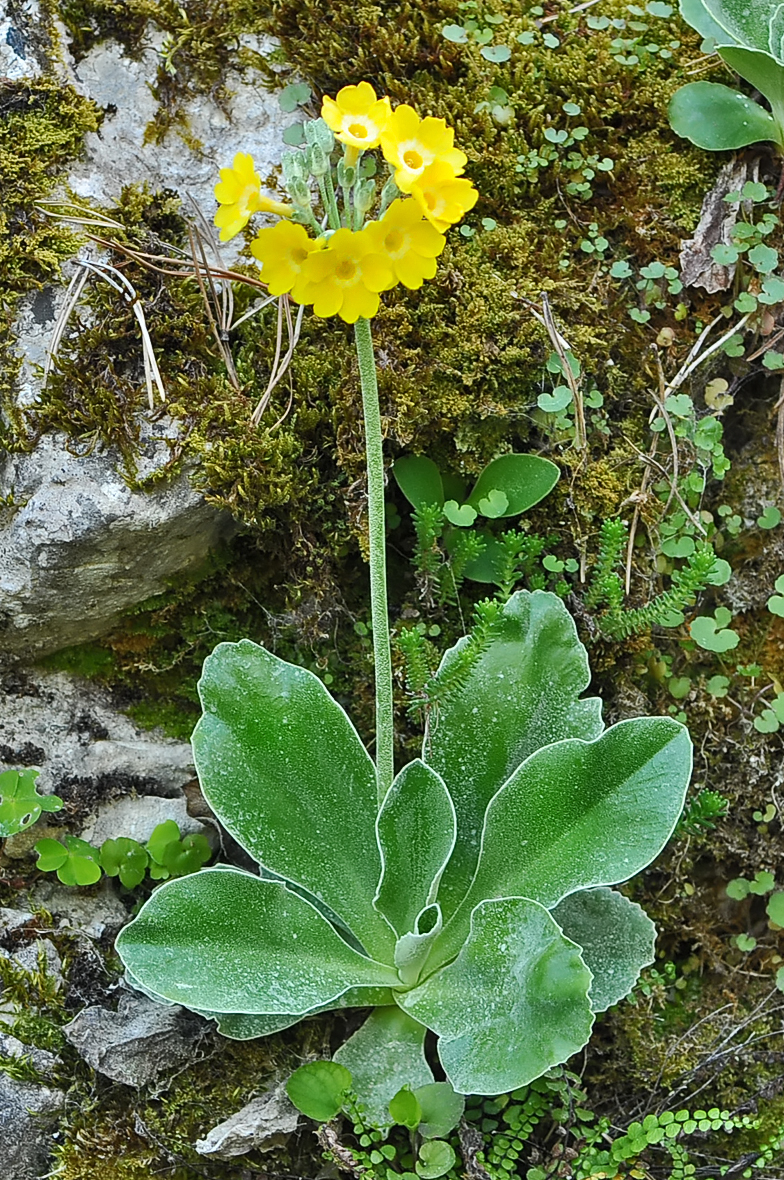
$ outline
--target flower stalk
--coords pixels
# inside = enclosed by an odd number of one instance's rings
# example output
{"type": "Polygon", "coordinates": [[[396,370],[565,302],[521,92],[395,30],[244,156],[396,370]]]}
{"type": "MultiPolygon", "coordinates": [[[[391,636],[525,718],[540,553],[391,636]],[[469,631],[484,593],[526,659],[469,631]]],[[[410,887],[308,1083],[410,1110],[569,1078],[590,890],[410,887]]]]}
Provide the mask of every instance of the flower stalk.
{"type": "Polygon", "coordinates": [[[385,503],[382,429],[374,352],[369,319],[359,318],[355,325],[355,338],[360,377],[364,419],[368,485],[368,511],[371,615],[375,677],[376,726],[376,758],[379,804],[382,802],[394,778],[394,709],[391,649],[387,601],[385,503]]]}

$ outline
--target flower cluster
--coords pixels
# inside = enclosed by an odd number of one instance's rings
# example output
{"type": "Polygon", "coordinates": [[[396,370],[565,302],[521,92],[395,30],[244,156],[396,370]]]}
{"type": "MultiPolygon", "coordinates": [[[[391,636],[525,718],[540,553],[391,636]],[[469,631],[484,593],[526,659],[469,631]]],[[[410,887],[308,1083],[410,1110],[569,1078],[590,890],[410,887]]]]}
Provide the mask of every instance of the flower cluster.
{"type": "Polygon", "coordinates": [[[473,207],[479,194],[462,174],[468,157],[454,146],[454,133],[441,118],[421,117],[405,103],[393,110],[387,97],[379,99],[366,81],[324,99],[320,119],[305,125],[306,149],[286,156],[283,171],[292,204],[284,204],[264,196],[250,156],[239,153],[232,169],[223,169],[215,193],[220,206],[214,218],[224,242],[242,230],[256,211],[276,214],[283,220],[259,230],[250,248],[261,267],[261,276],[272,295],[288,294],[296,303],[312,305],[316,316],[339,316],[348,323],[377,314],[381,293],[401,284],[414,290],[436,274],[436,259],[445,246],[445,232],[473,207]],[[376,201],[375,159],[362,154],[380,147],[390,175],[382,189],[376,217],[366,220],[376,201]],[[327,228],[323,228],[311,207],[311,177],[317,181],[327,228]],[[342,157],[333,169],[331,155],[337,139],[343,147],[342,157]],[[335,193],[342,192],[342,214],[335,193]]]}

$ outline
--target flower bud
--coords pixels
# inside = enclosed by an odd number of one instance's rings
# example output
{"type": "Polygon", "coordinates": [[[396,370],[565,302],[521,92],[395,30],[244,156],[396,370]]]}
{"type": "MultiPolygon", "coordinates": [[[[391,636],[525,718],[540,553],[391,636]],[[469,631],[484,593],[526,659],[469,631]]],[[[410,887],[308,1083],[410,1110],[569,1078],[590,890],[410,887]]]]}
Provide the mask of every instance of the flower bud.
{"type": "Polygon", "coordinates": [[[294,180],[299,179],[306,180],[308,173],[307,162],[305,152],[299,151],[291,151],[284,154],[282,160],[282,172],[284,180],[287,186],[294,180]]]}
{"type": "Polygon", "coordinates": [[[346,165],[345,159],[341,158],[338,162],[337,167],[337,180],[340,187],[346,189],[353,187],[356,177],[356,168],[351,166],[346,165]]]}
{"type": "Polygon", "coordinates": [[[354,192],[354,201],[355,207],[363,217],[372,206],[375,200],[376,190],[376,184],[374,180],[366,179],[357,182],[354,192]]]}
{"type": "Polygon", "coordinates": [[[335,137],[323,119],[318,119],[309,121],[304,124],[304,132],[307,143],[312,146],[317,144],[323,152],[328,155],[333,151],[335,143],[335,137]]]}
{"type": "Polygon", "coordinates": [[[310,208],[311,204],[311,194],[308,186],[304,179],[298,178],[293,178],[287,186],[290,197],[293,203],[297,206],[303,208],[310,208]]]}
{"type": "Polygon", "coordinates": [[[318,143],[313,143],[310,148],[310,171],[313,176],[317,178],[323,177],[330,170],[330,161],[328,155],[318,143]]]}

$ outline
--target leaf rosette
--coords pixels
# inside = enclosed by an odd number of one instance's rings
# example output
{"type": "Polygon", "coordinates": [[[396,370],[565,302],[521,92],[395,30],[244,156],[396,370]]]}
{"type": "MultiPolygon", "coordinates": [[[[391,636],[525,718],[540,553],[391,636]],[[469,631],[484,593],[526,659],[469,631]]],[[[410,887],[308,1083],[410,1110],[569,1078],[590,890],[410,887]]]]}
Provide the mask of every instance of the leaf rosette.
{"type": "MultiPolygon", "coordinates": [[[[579,1050],[588,1040],[595,1014],[626,996],[653,955],[655,929],[641,908],[611,888],[646,867],[664,847],[680,817],[692,765],[688,730],[668,717],[641,717],[603,729],[600,700],[583,696],[590,679],[588,660],[572,620],[557,595],[518,591],[505,604],[491,638],[455,680],[424,740],[422,756],[403,768],[378,808],[376,770],[348,717],[317,677],[248,641],[220,644],[206,662],[199,688],[204,711],[192,741],[204,794],[224,826],[260,865],[260,876],[221,865],[161,885],[118,939],[117,948],[134,983],[153,996],[215,1017],[223,1034],[237,1038],[266,1035],[318,1012],[343,1007],[375,1007],[375,1012],[336,1054],[372,1110],[386,1119],[389,1100],[404,1086],[422,1087],[434,1081],[423,1047],[428,1028],[438,1034],[440,1061],[456,1092],[495,1094],[524,1085],[579,1050]]],[[[458,662],[465,639],[444,655],[442,672],[458,662]]]]}

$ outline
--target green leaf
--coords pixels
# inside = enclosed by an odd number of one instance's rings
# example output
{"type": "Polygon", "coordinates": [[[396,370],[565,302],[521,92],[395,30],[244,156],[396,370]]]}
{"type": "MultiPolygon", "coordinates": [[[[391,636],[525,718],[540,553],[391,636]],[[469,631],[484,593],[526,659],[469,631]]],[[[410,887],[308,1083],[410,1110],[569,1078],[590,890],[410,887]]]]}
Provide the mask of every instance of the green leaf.
{"type": "Polygon", "coordinates": [[[462,44],[468,42],[468,33],[462,26],[455,24],[447,24],[442,29],[442,35],[448,40],[454,43],[462,44]]]}
{"type": "MultiPolygon", "coordinates": [[[[758,272],[766,275],[775,270],[778,265],[779,259],[778,251],[762,243],[761,242],[749,251],[747,256],[749,260],[758,272]]],[[[784,68],[782,72],[784,75],[784,68]]]]}
{"type": "Polygon", "coordinates": [[[480,50],[480,54],[488,61],[495,63],[502,63],[508,61],[511,56],[511,51],[509,47],[505,45],[495,45],[491,46],[483,46],[480,50]]]}
{"type": "Polygon", "coordinates": [[[281,90],[278,96],[278,100],[281,110],[287,113],[292,113],[298,106],[308,102],[311,97],[312,92],[310,86],[305,83],[290,83],[281,90]]]}
{"type": "Polygon", "coordinates": [[[773,116],[749,98],[723,85],[706,82],[694,82],[676,91],[670,102],[668,113],[670,124],[677,134],[706,150],[732,150],[759,142],[780,140],[781,132],[773,116]]]}
{"type": "Polygon", "coordinates": [[[685,21],[700,33],[702,37],[712,39],[718,44],[727,44],[733,40],[727,32],[707,12],[701,0],[680,0],[680,13],[685,21]]]}
{"type": "Polygon", "coordinates": [[[427,1030],[424,1025],[394,1005],[376,1009],[365,1022],[334,1055],[333,1059],[348,1067],[352,1074],[356,1095],[367,1110],[370,1122],[379,1128],[390,1124],[389,1102],[405,1084],[415,1089],[435,1080],[424,1056],[424,1040],[427,1030]]]}
{"type": "Polygon", "coordinates": [[[417,758],[399,773],[385,798],[377,820],[378,839],[383,865],[381,878],[374,903],[400,936],[414,930],[418,915],[435,900],[441,876],[453,850],[457,832],[454,806],[443,781],[435,771],[417,758]]]}
{"type": "Polygon", "coordinates": [[[152,859],[156,864],[163,865],[166,850],[170,844],[174,843],[178,844],[180,840],[180,830],[175,820],[166,820],[155,826],[147,843],[146,849],[152,859]]]}
{"type": "MultiPolygon", "coordinates": [[[[362,1008],[394,1004],[393,992],[388,988],[353,988],[344,993],[336,1000],[309,1010],[306,1014],[285,1014],[267,1015],[236,1013],[216,1013],[201,1009],[202,1016],[216,1020],[220,1033],[229,1039],[244,1040],[267,1036],[286,1029],[309,1017],[324,1012],[355,1007],[362,1008]]],[[[127,973],[130,983],[165,1003],[164,997],[157,997],[127,973]]]]}
{"type": "Polygon", "coordinates": [[[365,958],[346,944],[312,903],[286,889],[282,884],[227,867],[215,867],[168,882],[156,890],[137,916],[119,935],[115,946],[125,966],[141,984],[169,1001],[212,1013],[303,1014],[338,998],[351,987],[400,985],[394,970],[365,958]]]}
{"type": "MultiPolygon", "coordinates": [[[[517,767],[536,749],[567,737],[594,738],[603,731],[599,698],[578,699],[590,682],[587,654],[577,635],[575,624],[561,600],[553,593],[519,591],[504,606],[497,630],[458,688],[441,703],[437,724],[430,727],[424,741],[423,759],[442,776],[456,809],[459,837],[438,892],[446,921],[466,891],[477,863],[483,819],[488,803],[517,767]]],[[[439,674],[448,675],[466,641],[462,640],[442,658],[439,674]]]]}
{"type": "Polygon", "coordinates": [[[389,1114],[395,1124],[405,1126],[412,1130],[416,1129],[421,1121],[422,1113],[418,1099],[407,1084],[394,1095],[389,1104],[389,1114]]]}
{"type": "Polygon", "coordinates": [[[635,718],[617,723],[592,743],[570,738],[538,750],[519,768],[488,805],[482,836],[481,854],[475,877],[457,912],[438,940],[431,959],[444,961],[456,953],[465,938],[472,908],[487,898],[524,897],[533,899],[550,909],[575,890],[623,882],[649,864],[667,843],[681,813],[691,772],[692,748],[687,728],[669,718],[635,718]]]}
{"type": "Polygon", "coordinates": [[[738,878],[730,881],[727,885],[725,890],[728,897],[734,900],[743,900],[750,894],[750,882],[743,878],[738,878]]]}
{"type": "Polygon", "coordinates": [[[43,838],[34,845],[34,849],[38,857],[36,868],[42,872],[56,871],[68,858],[68,851],[60,841],[49,838],[43,838]]]}
{"type": "Polygon", "coordinates": [[[539,394],[537,398],[537,404],[540,409],[547,413],[559,413],[572,403],[573,397],[573,393],[569,386],[565,385],[557,385],[550,394],[545,392],[539,394]]]}
{"type": "Polygon", "coordinates": [[[206,661],[199,686],[204,712],[193,734],[194,756],[206,801],[231,834],[267,869],[311,892],[343,921],[371,954],[390,961],[394,939],[391,929],[372,904],[382,865],[376,839],[377,788],[375,767],[345,713],[315,674],[282,660],[246,639],[236,644],[220,643],[206,661]]]}
{"type": "Polygon", "coordinates": [[[690,637],[704,650],[721,653],[734,649],[740,641],[739,635],[734,631],[726,628],[726,624],[720,620],[719,611],[723,608],[717,608],[716,617],[704,616],[697,616],[689,625],[690,637]]]}
{"type": "Polygon", "coordinates": [[[304,126],[302,123],[294,123],[283,130],[282,140],[285,145],[295,147],[300,146],[305,143],[304,126]]]}
{"type": "Polygon", "coordinates": [[[392,472],[400,489],[411,504],[416,508],[435,504],[441,506],[444,502],[444,489],[441,475],[435,463],[429,458],[422,456],[404,456],[396,461],[392,468],[392,472]]]}
{"type": "Polygon", "coordinates": [[[38,795],[35,784],[40,772],[32,767],[20,771],[13,769],[0,773],[0,839],[8,837],[32,826],[39,818],[42,812],[56,812],[62,808],[63,800],[55,795],[38,795]]]}
{"type": "Polygon", "coordinates": [[[603,888],[578,891],[564,898],[551,913],[565,935],[580,947],[583,960],[594,976],[589,993],[593,1012],[602,1012],[630,993],[642,969],[655,961],[656,927],[642,908],[614,890],[603,888]]]}
{"type": "Polygon", "coordinates": [[[771,894],[766,906],[766,911],[770,920],[778,926],[784,928],[784,891],[771,894]]]}
{"type": "Polygon", "coordinates": [[[509,505],[509,501],[507,496],[504,492],[497,489],[493,489],[488,492],[487,496],[479,501],[477,507],[479,512],[484,516],[490,519],[495,519],[504,516],[509,505]]]}
{"type": "Polygon", "coordinates": [[[438,1139],[432,1139],[420,1145],[419,1156],[415,1165],[416,1174],[424,1180],[436,1180],[450,1171],[456,1163],[456,1155],[449,1143],[438,1139]]]}
{"type": "Polygon", "coordinates": [[[172,877],[183,876],[197,871],[212,857],[212,850],[206,837],[200,833],[192,833],[185,836],[182,840],[169,843],[163,851],[163,864],[172,877]]]}
{"type": "Polygon", "coordinates": [[[756,521],[759,528],[768,529],[776,527],[781,521],[781,511],[774,505],[767,505],[756,521]]]}
{"type": "Polygon", "coordinates": [[[491,461],[480,474],[467,502],[475,508],[480,508],[480,501],[495,492],[501,492],[506,495],[508,503],[504,511],[497,515],[507,517],[515,516],[527,511],[550,493],[558,481],[560,474],[559,468],[550,461],[535,455],[519,454],[505,454],[491,461]]]}
{"type": "Polygon", "coordinates": [[[341,1109],[352,1086],[352,1077],[349,1070],[333,1061],[317,1061],[299,1067],[290,1077],[286,1085],[287,1094],[295,1107],[308,1117],[320,1123],[328,1122],[336,1116],[341,1109]]]}
{"type": "Polygon", "coordinates": [[[471,933],[454,962],[429,977],[420,987],[398,996],[398,1003],[440,1036],[439,1055],[449,1081],[459,1093],[499,1094],[523,1086],[572,1055],[588,1041],[593,1021],[588,992],[592,978],[575,945],[564,937],[550,914],[536,902],[518,896],[480,903],[471,916],[471,933]]]}
{"type": "Polygon", "coordinates": [[[477,512],[471,505],[467,504],[459,506],[455,500],[447,500],[443,506],[444,515],[451,524],[457,527],[470,527],[475,521],[477,516],[477,512]]]}
{"type": "Polygon", "coordinates": [[[423,1138],[444,1138],[459,1124],[466,1104],[463,1095],[457,1094],[449,1082],[433,1082],[417,1088],[414,1092],[419,1102],[421,1110],[421,1119],[418,1131],[423,1138]]]}
{"type": "MultiPolygon", "coordinates": [[[[702,0],[704,7],[709,15],[729,36],[731,40],[751,48],[767,50],[769,43],[769,21],[781,0],[706,0],[702,0]]],[[[718,40],[718,45],[723,45],[727,41],[718,40]]]]}
{"type": "Polygon", "coordinates": [[[108,839],[103,842],[100,851],[100,864],[106,874],[111,877],[118,876],[123,886],[129,889],[135,888],[145,879],[148,862],[148,855],[144,848],[135,840],[125,837],[114,839],[108,839]]]}
{"type": "Polygon", "coordinates": [[[784,107],[784,66],[768,53],[760,50],[736,46],[719,48],[720,54],[731,68],[747,80],[768,99],[771,104],[774,118],[779,125],[778,139],[781,143],[781,118],[784,107]]]}
{"type": "Polygon", "coordinates": [[[65,836],[65,847],[58,841],[46,839],[37,842],[35,849],[39,857],[36,867],[43,871],[56,870],[58,879],[64,884],[70,886],[87,886],[95,883],[101,878],[102,872],[99,860],[99,851],[83,840],[72,836],[65,836]]]}

